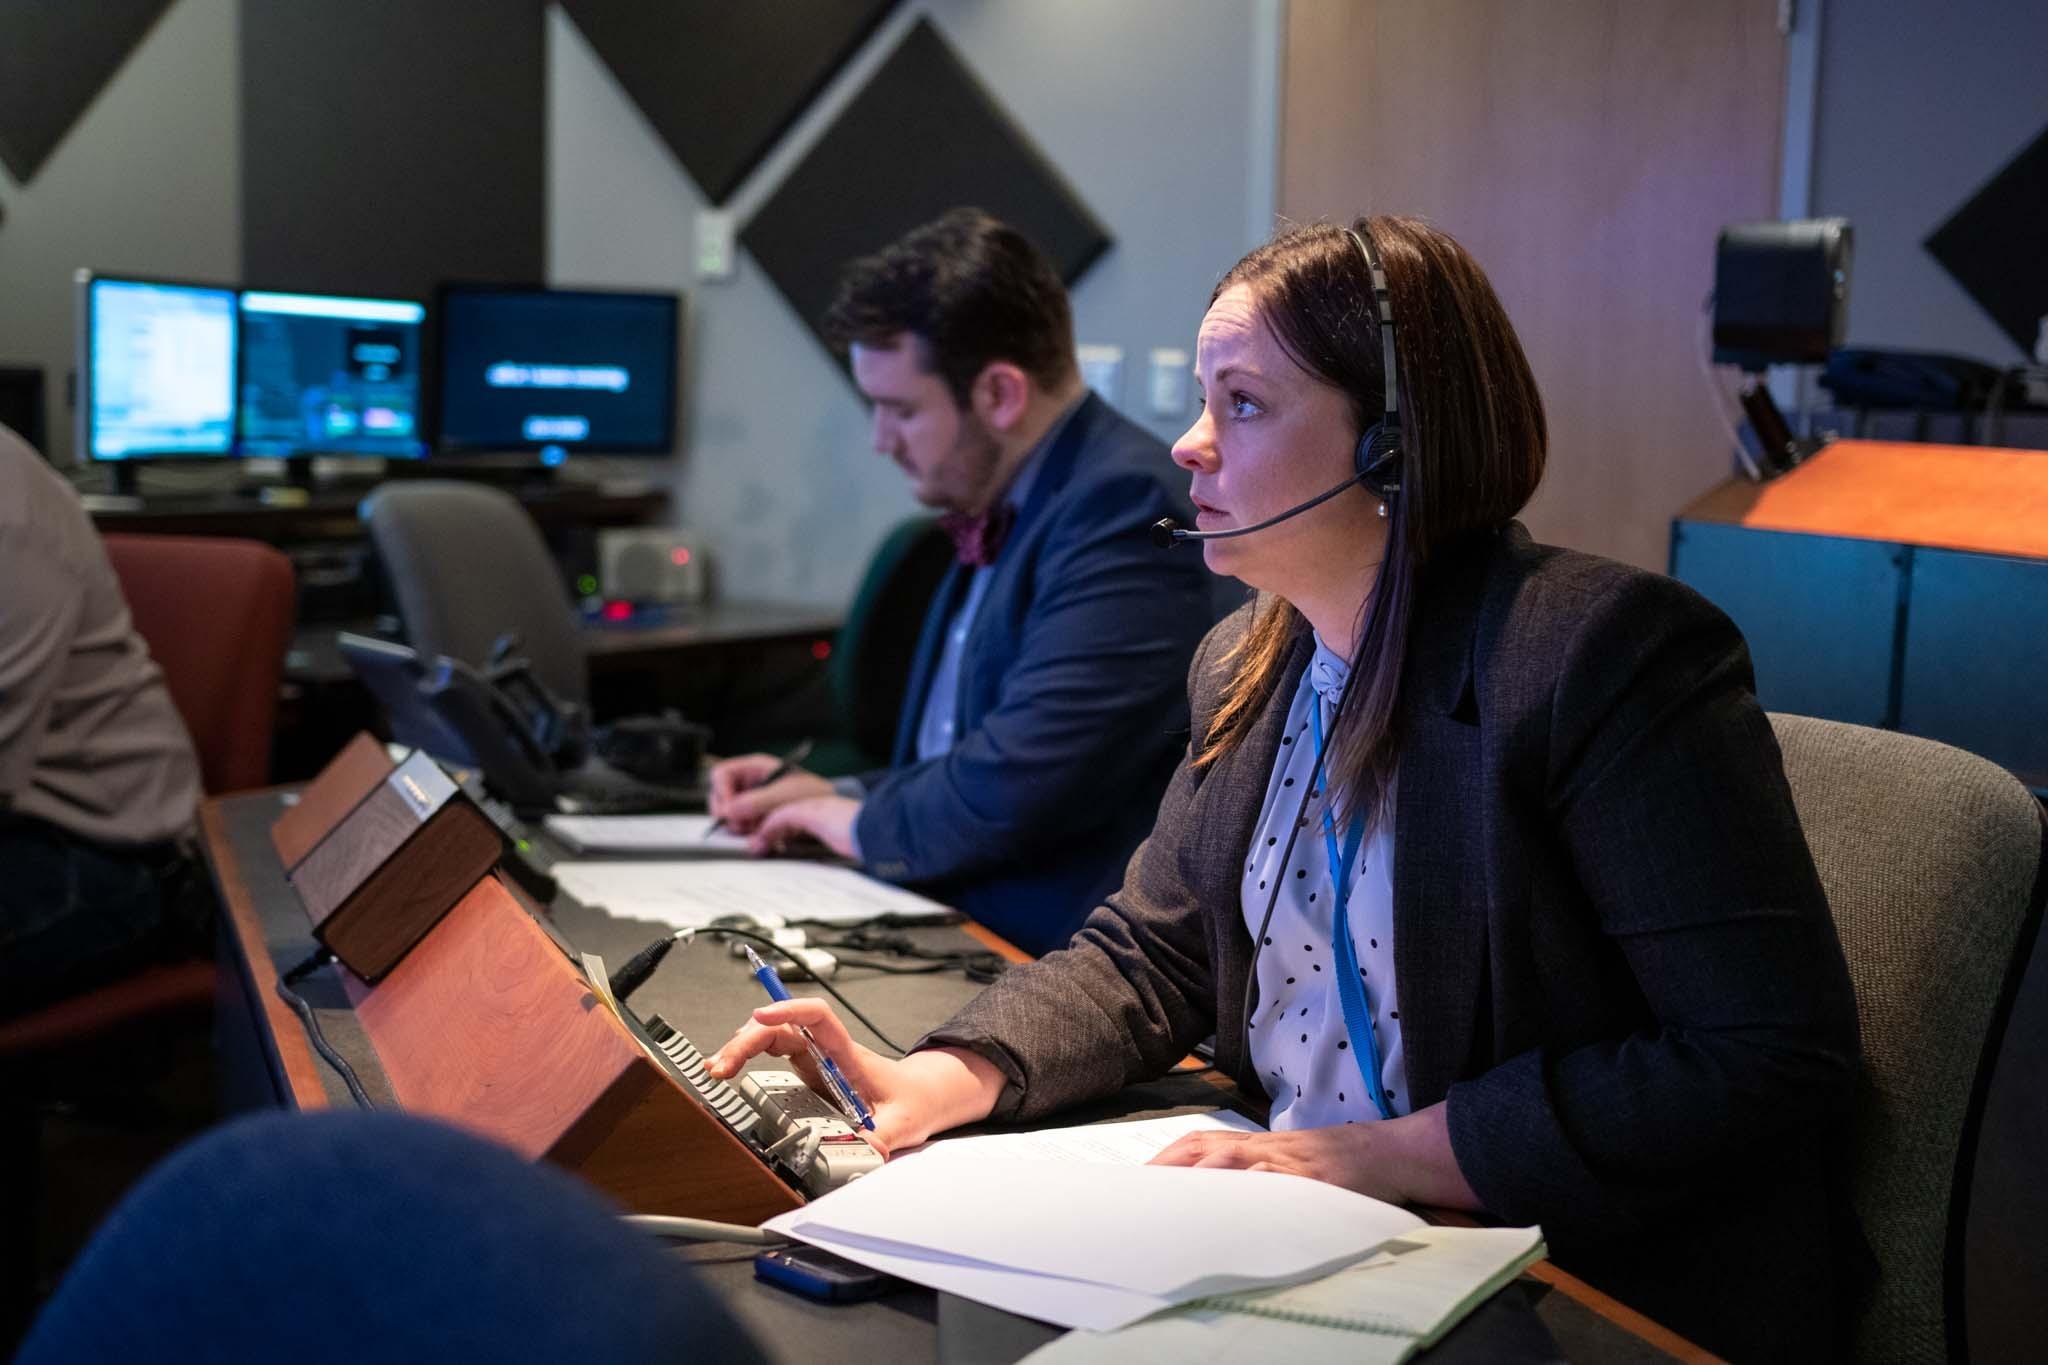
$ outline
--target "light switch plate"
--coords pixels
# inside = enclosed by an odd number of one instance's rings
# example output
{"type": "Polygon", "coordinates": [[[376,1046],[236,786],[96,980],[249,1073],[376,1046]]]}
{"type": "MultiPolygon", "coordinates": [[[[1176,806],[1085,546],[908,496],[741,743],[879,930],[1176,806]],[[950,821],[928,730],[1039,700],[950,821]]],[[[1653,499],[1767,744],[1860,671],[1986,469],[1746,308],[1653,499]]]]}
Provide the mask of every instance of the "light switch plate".
{"type": "Polygon", "coordinates": [[[1151,351],[1148,388],[1150,409],[1155,416],[1174,417],[1182,415],[1186,410],[1188,398],[1190,355],[1184,348],[1156,348],[1151,351]]]}

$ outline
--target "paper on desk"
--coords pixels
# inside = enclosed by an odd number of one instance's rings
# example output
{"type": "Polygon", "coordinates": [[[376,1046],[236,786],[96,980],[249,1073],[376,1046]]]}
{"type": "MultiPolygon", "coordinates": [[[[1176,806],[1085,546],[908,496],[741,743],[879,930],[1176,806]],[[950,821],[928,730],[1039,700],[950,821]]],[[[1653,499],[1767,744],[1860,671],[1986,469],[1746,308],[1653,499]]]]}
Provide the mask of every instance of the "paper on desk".
{"type": "MultiPolygon", "coordinates": [[[[1163,1303],[1312,1278],[1362,1258],[1387,1239],[1424,1225],[1401,1209],[1322,1182],[1268,1172],[1148,1166],[1109,1162],[919,1157],[893,1163],[763,1226],[804,1241],[829,1241],[834,1250],[860,1261],[862,1249],[929,1263],[933,1271],[966,1266],[1044,1278],[1031,1302],[1002,1306],[1066,1326],[1114,1327],[1144,1315],[1135,1310],[1113,1322],[1077,1303],[1064,1281],[1118,1290],[1163,1303]]],[[[933,1283],[931,1274],[895,1271],[919,1283],[933,1283]]]]}
{"type": "Polygon", "coordinates": [[[950,913],[942,905],[842,866],[784,860],[700,860],[559,862],[551,869],[561,888],[579,901],[621,917],[646,919],[680,928],[703,928],[720,915],[774,912],[792,921],[859,922],[887,913],[937,917],[950,913]]]}
{"type": "MultiPolygon", "coordinates": [[[[1046,1277],[972,1262],[948,1260],[878,1248],[860,1239],[846,1239],[828,1229],[804,1232],[799,1239],[824,1247],[847,1259],[925,1287],[953,1294],[1006,1311],[1068,1327],[1084,1327],[1105,1333],[1174,1306],[1167,1299],[1060,1277],[1046,1277]]],[[[773,1222],[762,1226],[793,1236],[773,1222]]]]}
{"type": "Polygon", "coordinates": [[[1387,1242],[1379,1254],[1323,1278],[1291,1286],[1207,1299],[1113,1332],[1075,1331],[1027,1357],[1035,1365],[1239,1365],[1248,1360],[1286,1360],[1296,1365],[1392,1365],[1435,1343],[1474,1308],[1545,1253],[1540,1228],[1426,1227],[1387,1242]]]}
{"type": "Polygon", "coordinates": [[[620,852],[651,853],[672,852],[701,855],[745,854],[749,848],[746,838],[723,829],[711,833],[712,817],[705,815],[648,814],[591,816],[551,814],[544,818],[545,829],[577,852],[620,852]]]}

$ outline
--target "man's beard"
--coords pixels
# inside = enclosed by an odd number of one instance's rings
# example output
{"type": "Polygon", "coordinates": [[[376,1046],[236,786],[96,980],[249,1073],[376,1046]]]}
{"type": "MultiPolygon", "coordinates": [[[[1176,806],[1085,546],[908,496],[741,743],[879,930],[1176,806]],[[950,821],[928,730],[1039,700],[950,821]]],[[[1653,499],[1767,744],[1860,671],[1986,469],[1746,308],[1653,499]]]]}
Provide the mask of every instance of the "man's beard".
{"type": "Polygon", "coordinates": [[[985,511],[998,490],[993,486],[1001,463],[1000,445],[994,435],[971,413],[963,414],[959,437],[947,460],[948,467],[958,472],[959,503],[948,506],[950,510],[972,514],[985,511]]]}

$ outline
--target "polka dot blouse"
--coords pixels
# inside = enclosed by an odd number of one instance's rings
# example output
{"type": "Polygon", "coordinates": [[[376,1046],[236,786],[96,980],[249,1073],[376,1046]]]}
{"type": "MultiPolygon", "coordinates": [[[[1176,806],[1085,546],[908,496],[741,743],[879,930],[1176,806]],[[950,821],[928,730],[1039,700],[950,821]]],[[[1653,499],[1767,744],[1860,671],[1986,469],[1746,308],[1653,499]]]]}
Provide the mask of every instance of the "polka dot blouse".
{"type": "MultiPolygon", "coordinates": [[[[1270,900],[1274,910],[1257,949],[1257,1001],[1249,1032],[1252,1061],[1272,1103],[1269,1124],[1275,1131],[1369,1121],[1381,1117],[1368,1094],[1348,1038],[1334,973],[1332,875],[1321,826],[1322,788],[1318,781],[1303,811],[1301,798],[1316,776],[1310,706],[1322,705],[1326,736],[1348,670],[1346,662],[1317,637],[1315,655],[1304,674],[1283,729],[1254,841],[1246,853],[1240,900],[1247,928],[1257,939],[1270,900]],[[1280,861],[1298,813],[1303,824],[1284,865],[1280,861]]],[[[1389,809],[1368,832],[1353,869],[1347,916],[1381,1054],[1381,1081],[1394,1114],[1410,1113],[1394,974],[1392,906],[1393,818],[1389,809]]],[[[1338,823],[1339,850],[1346,830],[1338,823]]]]}

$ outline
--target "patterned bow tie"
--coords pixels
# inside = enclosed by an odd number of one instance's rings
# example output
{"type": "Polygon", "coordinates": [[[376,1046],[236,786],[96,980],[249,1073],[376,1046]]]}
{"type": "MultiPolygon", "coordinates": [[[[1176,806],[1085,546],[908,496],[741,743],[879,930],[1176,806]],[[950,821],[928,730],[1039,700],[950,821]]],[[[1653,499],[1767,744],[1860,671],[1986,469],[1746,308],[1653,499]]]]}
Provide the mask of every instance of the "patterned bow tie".
{"type": "Polygon", "coordinates": [[[939,518],[939,524],[955,545],[957,559],[961,564],[976,567],[985,567],[993,564],[1015,519],[1015,509],[1005,500],[980,517],[973,517],[960,513],[946,513],[939,518]]]}

